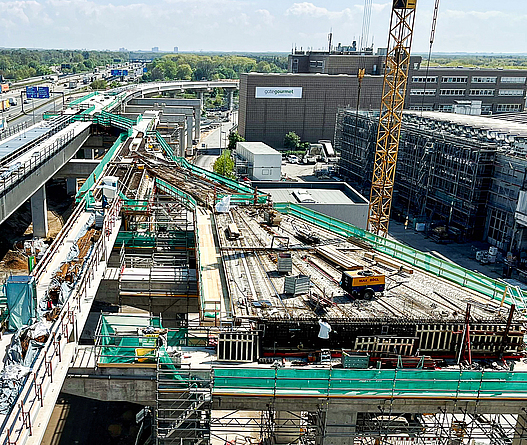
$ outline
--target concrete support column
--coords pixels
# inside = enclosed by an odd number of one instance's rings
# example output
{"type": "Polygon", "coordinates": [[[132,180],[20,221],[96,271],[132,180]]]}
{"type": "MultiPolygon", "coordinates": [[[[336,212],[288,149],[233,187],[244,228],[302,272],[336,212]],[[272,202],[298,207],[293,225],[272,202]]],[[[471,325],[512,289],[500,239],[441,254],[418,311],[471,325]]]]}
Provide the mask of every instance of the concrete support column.
{"type": "Polygon", "coordinates": [[[321,428],[323,437],[323,441],[318,442],[322,445],[352,445],[354,442],[354,438],[350,435],[356,431],[357,417],[357,412],[351,411],[351,405],[330,405],[327,412],[325,414],[325,423],[321,428]]]}
{"type": "Polygon", "coordinates": [[[298,442],[298,438],[301,432],[301,412],[277,411],[275,419],[275,443],[278,445],[283,444],[296,443],[298,442]]]}
{"type": "Polygon", "coordinates": [[[187,150],[191,152],[192,151],[193,129],[193,117],[191,116],[187,116],[186,119],[187,140],[187,144],[186,146],[187,150]]]}
{"type": "Polygon", "coordinates": [[[70,195],[76,195],[77,191],[77,178],[66,178],[66,184],[67,194],[70,195]]]}
{"type": "Polygon", "coordinates": [[[527,415],[524,411],[518,415],[516,423],[512,445],[527,445],[527,415]]]}
{"type": "Polygon", "coordinates": [[[195,139],[200,142],[201,126],[201,108],[195,106],[194,110],[195,116],[194,115],[195,121],[195,135],[194,139],[195,139]]]}
{"type": "Polygon", "coordinates": [[[234,90],[230,89],[229,91],[228,89],[228,108],[230,112],[233,109],[234,105],[234,90]]]}
{"type": "Polygon", "coordinates": [[[94,159],[94,149],[92,148],[84,148],[84,158],[87,159],[94,159]]]}
{"type": "Polygon", "coordinates": [[[183,126],[179,128],[179,151],[178,156],[183,157],[185,154],[185,136],[184,138],[185,132],[185,126],[183,126]]]}
{"type": "Polygon", "coordinates": [[[47,202],[45,186],[44,184],[30,199],[31,209],[33,225],[33,236],[43,238],[47,237],[48,228],[47,207],[47,202]]]}

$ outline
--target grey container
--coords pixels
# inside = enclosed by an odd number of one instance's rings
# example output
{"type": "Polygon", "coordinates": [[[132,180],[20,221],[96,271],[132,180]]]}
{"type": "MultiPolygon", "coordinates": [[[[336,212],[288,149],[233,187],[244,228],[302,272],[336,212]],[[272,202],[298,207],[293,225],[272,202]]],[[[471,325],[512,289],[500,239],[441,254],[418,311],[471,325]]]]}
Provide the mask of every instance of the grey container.
{"type": "Polygon", "coordinates": [[[286,294],[295,295],[305,294],[309,292],[310,282],[310,276],[300,275],[296,276],[291,276],[285,277],[284,292],[286,294]]]}
{"type": "Polygon", "coordinates": [[[285,273],[291,273],[292,271],[292,255],[289,253],[279,253],[278,256],[277,268],[278,272],[285,273]]]}

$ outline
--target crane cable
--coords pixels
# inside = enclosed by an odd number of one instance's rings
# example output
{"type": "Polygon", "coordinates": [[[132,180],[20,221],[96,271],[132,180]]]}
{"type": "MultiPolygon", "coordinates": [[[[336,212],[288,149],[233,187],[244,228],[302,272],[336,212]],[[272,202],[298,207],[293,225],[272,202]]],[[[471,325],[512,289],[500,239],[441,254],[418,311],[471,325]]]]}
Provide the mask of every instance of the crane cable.
{"type": "MultiPolygon", "coordinates": [[[[421,118],[423,117],[424,105],[426,89],[427,85],[432,51],[433,45],[435,38],[437,19],[440,0],[435,0],[435,3],[431,27],[431,30],[429,44],[429,50],[428,54],[426,70],[425,75],[425,79],[421,104],[421,118]]],[[[407,228],[409,222],[410,204],[411,206],[410,193],[407,200],[408,202],[406,216],[405,228],[407,228]]],[[[413,166],[411,179],[411,183],[414,181],[417,162],[417,153],[415,152],[414,162],[413,166]]],[[[417,183],[415,186],[415,191],[417,191],[417,183]]]]}

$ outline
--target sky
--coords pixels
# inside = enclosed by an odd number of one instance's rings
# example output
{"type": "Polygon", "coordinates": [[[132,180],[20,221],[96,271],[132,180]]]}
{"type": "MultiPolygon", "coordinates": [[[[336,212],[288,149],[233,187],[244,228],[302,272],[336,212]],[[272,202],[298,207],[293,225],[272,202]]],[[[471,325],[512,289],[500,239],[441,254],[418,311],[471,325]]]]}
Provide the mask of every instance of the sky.
{"type": "MultiPolygon", "coordinates": [[[[332,30],[334,43],[350,44],[361,36],[364,0],[323,0],[301,1],[278,0],[76,0],[0,0],[0,47],[88,49],[116,49],[123,47],[132,50],[149,50],[155,46],[170,52],[176,46],[182,51],[290,52],[292,46],[317,49],[327,48],[327,34],[332,30]]],[[[433,52],[504,53],[527,53],[527,0],[441,0],[433,52]]],[[[418,0],[413,52],[428,53],[430,31],[434,0],[418,0]]],[[[373,41],[375,47],[386,47],[391,1],[373,0],[369,41],[373,41]]]]}

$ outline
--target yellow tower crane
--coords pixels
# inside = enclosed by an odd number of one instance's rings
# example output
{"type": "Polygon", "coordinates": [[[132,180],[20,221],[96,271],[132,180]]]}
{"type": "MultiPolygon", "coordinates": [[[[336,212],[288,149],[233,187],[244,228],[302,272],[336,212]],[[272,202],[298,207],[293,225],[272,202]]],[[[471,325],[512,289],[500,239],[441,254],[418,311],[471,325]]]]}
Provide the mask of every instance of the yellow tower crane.
{"type": "Polygon", "coordinates": [[[415,13],[417,0],[393,0],[384,77],[382,96],[371,190],[368,223],[368,228],[371,232],[383,236],[387,236],[391,208],[400,135],[410,58],[410,54],[415,18],[415,13]]]}

